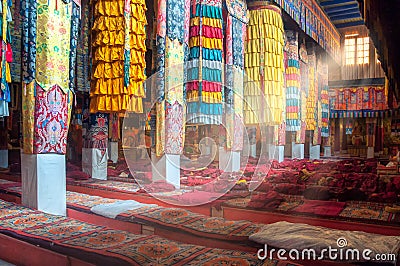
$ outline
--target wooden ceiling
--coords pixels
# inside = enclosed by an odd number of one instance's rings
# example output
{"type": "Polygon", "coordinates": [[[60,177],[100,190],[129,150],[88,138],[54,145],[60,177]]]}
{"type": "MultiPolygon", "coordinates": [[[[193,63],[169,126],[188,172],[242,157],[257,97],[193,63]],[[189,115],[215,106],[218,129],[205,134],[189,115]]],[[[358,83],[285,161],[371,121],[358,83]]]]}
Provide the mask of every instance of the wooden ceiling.
{"type": "Polygon", "coordinates": [[[329,17],[332,22],[337,28],[341,28],[355,26],[363,25],[364,23],[360,10],[361,5],[360,5],[359,1],[355,0],[319,0],[320,5],[324,10],[329,17]]]}

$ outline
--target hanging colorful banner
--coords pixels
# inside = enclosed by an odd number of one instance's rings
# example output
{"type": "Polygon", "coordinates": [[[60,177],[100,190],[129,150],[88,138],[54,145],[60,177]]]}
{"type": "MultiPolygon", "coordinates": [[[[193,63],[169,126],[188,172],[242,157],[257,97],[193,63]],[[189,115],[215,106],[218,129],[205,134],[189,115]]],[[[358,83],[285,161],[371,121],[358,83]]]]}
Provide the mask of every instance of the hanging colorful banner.
{"type": "Polygon", "coordinates": [[[387,92],[384,86],[367,86],[363,87],[343,88],[334,88],[330,89],[331,111],[331,118],[360,117],[380,117],[384,115],[385,111],[389,109],[388,104],[388,97],[387,92]]]}

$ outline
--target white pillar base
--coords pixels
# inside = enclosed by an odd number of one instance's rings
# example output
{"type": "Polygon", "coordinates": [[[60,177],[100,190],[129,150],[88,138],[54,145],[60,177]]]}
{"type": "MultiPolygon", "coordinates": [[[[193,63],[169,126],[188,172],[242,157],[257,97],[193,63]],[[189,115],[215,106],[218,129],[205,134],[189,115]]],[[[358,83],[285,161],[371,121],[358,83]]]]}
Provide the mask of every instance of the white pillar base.
{"type": "Polygon", "coordinates": [[[321,149],[320,145],[318,145],[314,146],[310,144],[310,160],[320,160],[320,155],[321,149]]]}
{"type": "Polygon", "coordinates": [[[152,155],[152,182],[163,180],[170,184],[174,185],[175,189],[180,189],[180,155],[166,154],[158,158],[153,152],[152,155]]]}
{"type": "Polygon", "coordinates": [[[367,159],[371,159],[376,157],[375,156],[374,147],[368,147],[367,152],[367,159]]]}
{"type": "Polygon", "coordinates": [[[8,150],[0,150],[0,168],[8,168],[9,165],[8,160],[8,150]]]}
{"type": "Polygon", "coordinates": [[[83,148],[82,151],[82,171],[86,173],[92,177],[92,178],[102,180],[107,180],[107,166],[108,154],[107,149],[103,155],[102,151],[98,149],[93,149],[83,148]]]}
{"type": "Polygon", "coordinates": [[[108,144],[108,157],[113,163],[117,163],[118,159],[118,142],[113,142],[109,141],[108,144]]]}
{"type": "Polygon", "coordinates": [[[284,146],[281,146],[269,145],[269,159],[278,160],[276,161],[280,162],[284,161],[284,146]]]}
{"type": "Polygon", "coordinates": [[[240,152],[228,151],[226,151],[223,147],[219,147],[219,169],[225,172],[238,172],[240,169],[240,152]]]}
{"type": "Polygon", "coordinates": [[[22,204],[28,207],[36,209],[50,214],[66,216],[66,164],[65,155],[51,154],[25,154],[21,153],[22,194],[22,204]]]}
{"type": "Polygon", "coordinates": [[[331,157],[332,156],[331,151],[331,147],[329,146],[325,146],[324,149],[324,157],[331,157]]]}
{"type": "Polygon", "coordinates": [[[297,144],[294,142],[292,142],[292,159],[304,159],[304,144],[297,144]]]}

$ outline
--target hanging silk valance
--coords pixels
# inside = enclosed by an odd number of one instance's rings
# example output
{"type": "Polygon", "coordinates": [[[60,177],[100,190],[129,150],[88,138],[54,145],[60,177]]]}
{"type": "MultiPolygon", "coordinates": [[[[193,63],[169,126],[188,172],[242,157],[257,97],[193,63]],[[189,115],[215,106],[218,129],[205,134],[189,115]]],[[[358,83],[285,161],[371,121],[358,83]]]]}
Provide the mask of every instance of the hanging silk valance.
{"type": "Polygon", "coordinates": [[[388,96],[384,86],[372,87],[363,87],[331,89],[331,94],[333,98],[331,101],[332,106],[331,107],[332,111],[361,111],[365,110],[372,111],[380,111],[388,109],[388,96]]]}

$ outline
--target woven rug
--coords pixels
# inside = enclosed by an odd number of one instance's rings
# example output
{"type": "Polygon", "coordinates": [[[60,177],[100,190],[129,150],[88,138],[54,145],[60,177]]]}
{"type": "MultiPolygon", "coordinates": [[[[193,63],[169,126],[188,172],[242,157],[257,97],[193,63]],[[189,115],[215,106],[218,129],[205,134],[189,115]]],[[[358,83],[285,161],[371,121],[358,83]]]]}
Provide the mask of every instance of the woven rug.
{"type": "Polygon", "coordinates": [[[339,215],[341,217],[361,219],[377,220],[390,222],[393,215],[385,211],[385,205],[380,203],[364,202],[356,201],[347,202],[347,206],[344,209],[339,215]]]}
{"type": "Polygon", "coordinates": [[[281,211],[286,212],[291,210],[299,206],[304,203],[304,197],[295,195],[285,195],[283,194],[282,196],[284,199],[280,205],[278,206],[277,211],[281,211]]]}
{"type": "MultiPolygon", "coordinates": [[[[127,220],[136,223],[140,223],[148,225],[159,226],[173,230],[179,229],[186,232],[200,236],[225,240],[247,240],[250,235],[258,231],[263,225],[245,221],[230,221],[220,218],[210,217],[179,208],[151,207],[145,207],[125,212],[119,215],[116,219],[127,220]]],[[[67,192],[67,202],[69,207],[73,206],[77,209],[88,211],[93,207],[99,204],[104,204],[115,203],[116,199],[110,199],[73,192],[67,192]]]]}
{"type": "MultiPolygon", "coordinates": [[[[289,195],[282,195],[282,196],[285,200],[281,202],[281,204],[274,210],[285,212],[290,210],[304,203],[304,199],[303,197],[294,195],[295,196],[289,195]]],[[[250,201],[250,197],[245,197],[247,198],[238,198],[225,201],[223,205],[226,206],[237,208],[247,208],[250,201]]]]}
{"type": "Polygon", "coordinates": [[[152,208],[138,209],[134,215],[132,211],[129,214],[142,221],[149,223],[154,223],[160,225],[171,227],[171,224],[174,228],[203,237],[209,237],[224,240],[242,240],[247,241],[250,235],[257,232],[262,228],[263,224],[257,224],[247,221],[231,221],[216,217],[210,217],[194,213],[184,209],[176,208],[164,208],[161,207],[157,208],[152,208]]]}
{"type": "MultiPolygon", "coordinates": [[[[208,248],[171,241],[155,236],[134,235],[128,232],[111,229],[78,221],[64,217],[46,214],[9,203],[0,200],[0,232],[11,235],[15,238],[26,240],[33,244],[38,243],[45,247],[68,253],[75,252],[76,256],[84,260],[89,260],[99,265],[105,265],[105,259],[110,257],[119,260],[118,265],[275,265],[280,264],[277,260],[265,262],[259,260],[256,254],[242,252],[208,248]]],[[[287,261],[282,264],[288,265],[287,261]]]]}
{"type": "Polygon", "coordinates": [[[74,185],[76,185],[84,187],[97,189],[111,191],[129,193],[135,193],[140,189],[138,185],[133,183],[124,182],[109,180],[86,180],[84,181],[74,182],[74,185]]]}

